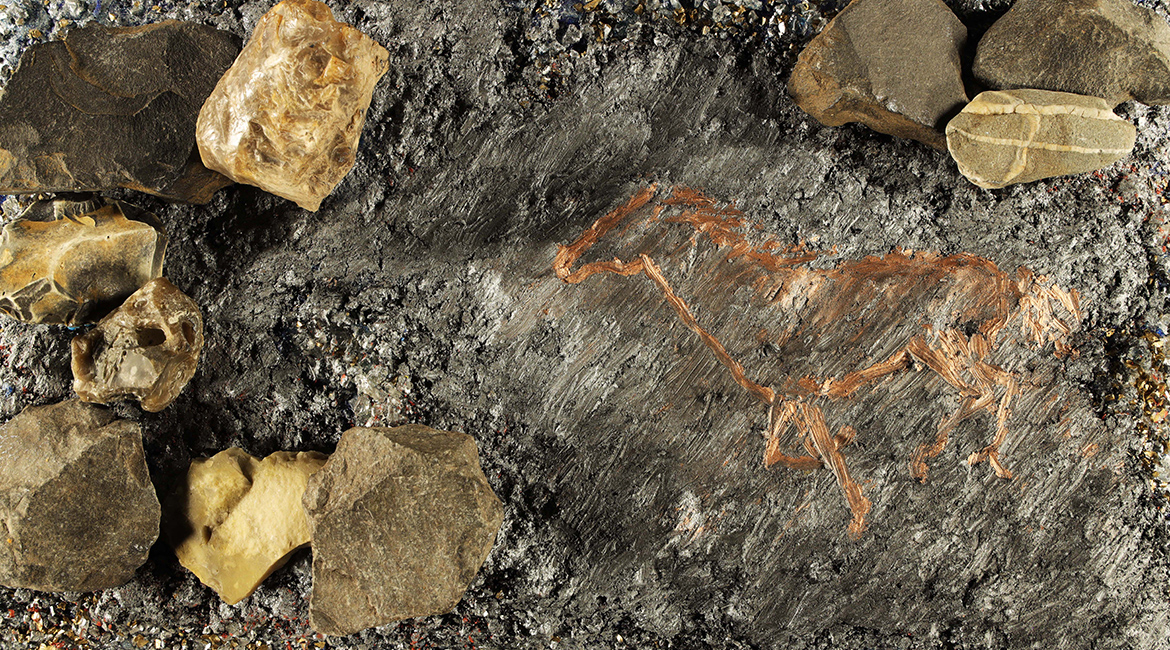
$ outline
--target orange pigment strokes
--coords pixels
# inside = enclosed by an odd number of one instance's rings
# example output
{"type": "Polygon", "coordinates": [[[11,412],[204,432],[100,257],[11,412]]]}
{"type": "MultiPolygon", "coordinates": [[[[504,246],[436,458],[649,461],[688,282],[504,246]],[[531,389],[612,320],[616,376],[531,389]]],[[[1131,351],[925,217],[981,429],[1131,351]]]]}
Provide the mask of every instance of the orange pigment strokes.
{"type": "Polygon", "coordinates": [[[627,276],[643,274],[657,286],[680,319],[706,345],[741,387],[770,408],[764,464],[803,469],[830,468],[842,490],[853,516],[848,531],[856,537],[865,529],[870,502],[849,472],[842,450],[857,434],[847,426],[832,434],[815,399],[848,398],[862,387],[888,375],[921,364],[939,374],[962,397],[957,411],[939,422],[935,439],[918,447],[910,459],[911,474],[924,481],[928,471],[926,461],[942,452],[952,430],[961,422],[983,411],[993,414],[997,428],[990,443],[967,458],[971,465],[987,461],[998,477],[1009,479],[1012,475],[1001,460],[999,449],[1006,439],[1012,402],[1022,389],[1013,374],[985,361],[1010,325],[1036,347],[1052,342],[1058,355],[1076,354],[1066,340],[1082,317],[1078,295],[1051,284],[1022,268],[1013,279],[986,259],[967,254],[946,256],[897,250],[885,256],[842,262],[830,269],[806,268],[818,253],[757,236],[761,230],[732,205],[722,206],[695,190],[680,188],[643,211],[658,195],[657,186],[649,186],[592,225],[572,244],[560,246],[552,268],[562,281],[577,284],[599,272],[627,276]],[[774,304],[788,304],[822,327],[837,326],[860,297],[871,296],[887,311],[925,287],[946,287],[946,293],[931,303],[951,325],[936,327],[926,323],[885,360],[839,377],[802,377],[774,389],[755,382],[739,361],[699,321],[685,300],[675,291],[659,264],[645,251],[574,267],[581,257],[613,231],[618,239],[632,228],[642,228],[660,249],[667,229],[680,225],[692,227],[684,246],[694,250],[703,238],[724,254],[720,261],[746,263],[753,273],[736,275],[732,281],[749,283],[774,304]],[[791,425],[797,429],[807,455],[785,455],[781,441],[791,425]]]}

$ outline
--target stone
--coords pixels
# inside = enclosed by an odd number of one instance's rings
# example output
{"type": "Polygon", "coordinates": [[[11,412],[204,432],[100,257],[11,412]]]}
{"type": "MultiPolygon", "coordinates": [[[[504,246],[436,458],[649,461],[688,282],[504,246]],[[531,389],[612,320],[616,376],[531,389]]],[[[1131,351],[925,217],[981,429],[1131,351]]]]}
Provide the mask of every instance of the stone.
{"type": "Polygon", "coordinates": [[[973,75],[992,89],[1036,88],[1104,98],[1112,107],[1130,99],[1149,104],[1170,104],[1170,24],[1153,11],[1127,0],[1018,0],[1009,11],[991,26],[979,43],[973,65],[973,75]]]}
{"type": "Polygon", "coordinates": [[[154,215],[125,203],[95,200],[62,200],[37,202],[0,232],[0,311],[24,322],[75,325],[93,322],[120,304],[124,299],[161,273],[168,240],[161,224],[154,215]]]}
{"type": "Polygon", "coordinates": [[[328,6],[315,0],[284,0],[264,15],[235,63],[218,84],[200,111],[197,129],[198,147],[205,165],[239,182],[255,185],[313,212],[354,165],[361,130],[375,85],[388,69],[388,53],[383,47],[359,31],[334,19],[328,6]]]}
{"type": "Polygon", "coordinates": [[[181,564],[217,593],[228,604],[235,604],[252,593],[266,577],[285,564],[293,552],[310,544],[309,527],[301,501],[309,478],[325,464],[327,456],[316,452],[276,452],[260,460],[236,447],[191,463],[185,479],[167,502],[166,535],[181,564]]]}
{"type": "Polygon", "coordinates": [[[313,588],[310,601],[310,622],[317,631],[331,635],[342,635],[407,618],[447,613],[456,605],[485,560],[503,520],[503,507],[480,468],[475,441],[466,434],[431,429],[417,424],[391,428],[352,428],[343,433],[335,452],[322,470],[311,478],[303,500],[309,518],[313,549],[313,588]]]}
{"type": "Polygon", "coordinates": [[[0,100],[0,194],[103,190],[128,188],[179,201],[205,203],[230,180],[204,167],[198,157],[194,137],[195,122],[201,105],[240,49],[233,35],[194,23],[168,21],[139,27],[109,28],[95,23],[70,31],[65,40],[30,46],[0,100]]]}
{"type": "Polygon", "coordinates": [[[165,278],[156,278],[131,295],[123,305],[100,321],[93,330],[72,339],[72,366],[75,391],[83,401],[102,403],[125,397],[136,397],[145,411],[159,412],[175,399],[195,373],[204,340],[202,316],[197,305],[165,278]]]}
{"type": "Polygon", "coordinates": [[[0,543],[0,585],[46,591],[90,591],[115,587],[127,583],[144,562],[159,532],[160,507],[146,466],[140,428],[129,420],[117,420],[107,409],[70,399],[50,406],[28,407],[0,428],[0,543]]]}
{"type": "Polygon", "coordinates": [[[960,55],[968,38],[966,28],[941,0],[854,0],[801,52],[787,87],[798,107],[829,127],[858,121],[881,133],[917,140],[939,149],[945,149],[943,127],[968,99],[961,76],[960,55]]]}
{"type": "Polygon", "coordinates": [[[1040,90],[1016,90],[1012,91],[989,91],[979,94],[946,128],[948,148],[963,175],[980,187],[992,189],[1058,176],[1087,172],[1107,167],[1127,155],[1134,148],[1136,128],[1112,112],[1108,104],[1100,98],[1040,90]]]}

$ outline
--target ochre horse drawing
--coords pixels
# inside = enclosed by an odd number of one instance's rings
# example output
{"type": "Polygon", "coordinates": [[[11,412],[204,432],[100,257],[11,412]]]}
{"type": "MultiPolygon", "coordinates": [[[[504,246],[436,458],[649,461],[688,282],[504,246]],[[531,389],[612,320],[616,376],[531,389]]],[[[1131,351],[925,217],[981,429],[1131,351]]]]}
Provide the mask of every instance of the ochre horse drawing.
{"type": "Polygon", "coordinates": [[[1022,268],[1012,278],[989,260],[965,253],[947,256],[902,250],[819,268],[811,263],[826,255],[768,237],[733,205],[721,205],[696,191],[679,187],[663,199],[652,185],[641,190],[624,205],[603,216],[569,245],[560,246],[552,268],[561,280],[575,285],[596,274],[645,275],[661,292],[681,321],[702,340],[739,386],[770,408],[763,464],[805,469],[830,468],[853,514],[847,530],[856,537],[864,530],[870,502],[848,469],[842,450],[857,436],[853,426],[842,426],[835,435],[829,430],[820,404],[848,397],[885,376],[920,365],[936,372],[961,396],[958,409],[938,423],[935,439],[919,445],[909,460],[911,475],[924,482],[928,471],[927,461],[944,450],[950,432],[961,422],[983,411],[994,417],[995,429],[988,444],[967,457],[971,466],[986,461],[999,478],[1012,478],[999,450],[1008,436],[1012,402],[1024,390],[1016,372],[990,363],[989,357],[1009,336],[1038,349],[1051,344],[1055,355],[1076,354],[1067,340],[1082,318],[1077,292],[1064,290],[1022,268]],[[712,290],[700,292],[698,308],[716,312],[734,296],[747,296],[757,310],[738,309],[732,319],[741,327],[757,312],[768,310],[756,342],[799,350],[818,344],[835,345],[847,351],[829,371],[787,377],[771,386],[759,384],[675,289],[663,259],[712,290]],[[790,427],[795,427],[806,453],[787,452],[782,442],[790,427]],[[768,318],[785,320],[774,334],[768,318]],[[596,261],[578,263],[591,250],[596,261]],[[877,332],[882,340],[866,340],[877,332]]]}

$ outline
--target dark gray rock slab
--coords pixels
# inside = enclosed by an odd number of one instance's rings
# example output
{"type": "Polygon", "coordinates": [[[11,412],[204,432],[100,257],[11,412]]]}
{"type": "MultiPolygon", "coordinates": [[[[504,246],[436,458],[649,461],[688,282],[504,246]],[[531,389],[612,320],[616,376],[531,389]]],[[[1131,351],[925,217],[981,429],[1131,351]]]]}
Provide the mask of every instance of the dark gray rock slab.
{"type": "Polygon", "coordinates": [[[0,541],[0,585],[47,591],[87,591],[116,587],[129,581],[144,561],[159,532],[160,506],[145,463],[140,427],[132,421],[118,420],[108,410],[73,400],[48,406],[28,407],[0,428],[0,519],[4,537],[0,541]]]}
{"type": "Polygon", "coordinates": [[[239,52],[238,40],[233,35],[194,23],[170,21],[130,28],[109,28],[93,24],[71,31],[65,39],[29,47],[0,100],[0,193],[19,194],[62,191],[93,191],[128,188],[184,202],[203,203],[231,180],[202,166],[195,143],[195,122],[201,105],[239,52]]]}
{"type": "Polygon", "coordinates": [[[1165,19],[1150,9],[1126,0],[1018,0],[1004,16],[994,23],[979,42],[972,72],[981,82],[994,89],[1032,88],[1099,97],[1114,105],[1130,100],[1151,104],[1170,104],[1170,26],[1165,19]]]}
{"type": "Polygon", "coordinates": [[[447,613],[458,603],[490,551],[503,519],[503,506],[493,492],[480,467],[475,441],[466,434],[431,429],[418,424],[391,428],[353,428],[343,433],[335,454],[309,481],[304,497],[313,549],[313,590],[309,606],[313,628],[330,635],[344,635],[403,619],[447,613]]]}
{"type": "Polygon", "coordinates": [[[802,109],[829,127],[858,121],[880,132],[921,141],[939,149],[945,149],[943,130],[947,120],[957,112],[967,100],[961,76],[960,56],[967,40],[967,30],[950,9],[939,0],[853,0],[801,53],[788,84],[789,92],[802,109]]]}

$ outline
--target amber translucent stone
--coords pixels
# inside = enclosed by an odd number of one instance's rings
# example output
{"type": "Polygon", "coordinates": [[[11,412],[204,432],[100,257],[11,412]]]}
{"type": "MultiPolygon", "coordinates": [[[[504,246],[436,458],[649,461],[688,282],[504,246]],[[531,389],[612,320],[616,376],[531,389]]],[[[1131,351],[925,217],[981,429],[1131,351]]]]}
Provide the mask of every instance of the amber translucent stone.
{"type": "Polygon", "coordinates": [[[388,51],[356,29],[335,20],[326,4],[312,0],[284,0],[263,16],[246,46],[203,105],[197,123],[197,142],[204,165],[239,182],[254,185],[314,211],[353,166],[359,138],[375,85],[388,68],[388,51]]]}
{"type": "Polygon", "coordinates": [[[72,364],[75,391],[84,401],[104,403],[123,397],[139,398],[143,410],[159,412],[174,400],[194,374],[204,341],[202,317],[197,305],[165,278],[158,278],[148,283],[128,298],[124,304],[105,318],[91,331],[75,338],[72,343],[72,364]]]}

